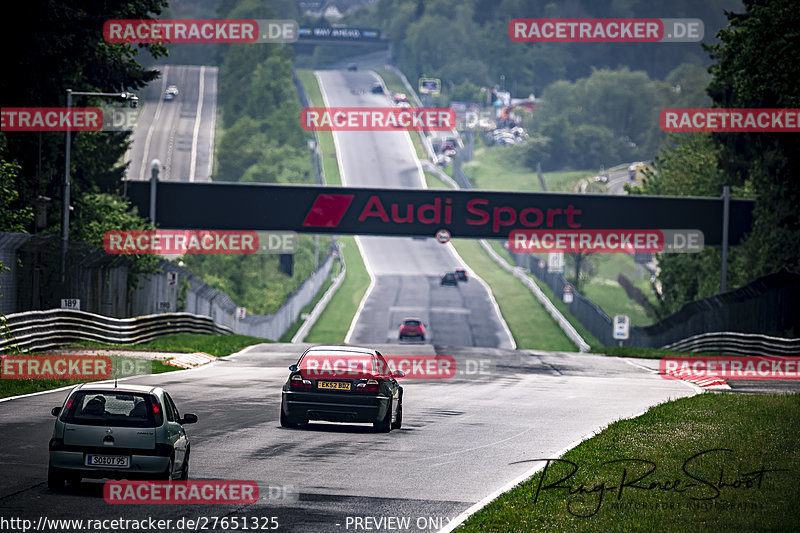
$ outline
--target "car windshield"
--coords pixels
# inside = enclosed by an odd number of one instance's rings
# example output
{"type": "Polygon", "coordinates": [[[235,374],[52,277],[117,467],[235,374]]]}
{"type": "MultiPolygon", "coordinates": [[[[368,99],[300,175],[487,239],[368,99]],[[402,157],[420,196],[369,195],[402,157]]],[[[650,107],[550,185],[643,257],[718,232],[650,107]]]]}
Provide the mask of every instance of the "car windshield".
{"type": "Polygon", "coordinates": [[[97,425],[127,427],[156,427],[158,421],[154,415],[154,411],[160,411],[157,406],[153,410],[153,398],[150,394],[112,391],[78,391],[68,404],[68,408],[62,420],[70,424],[87,425],[97,425]]]}

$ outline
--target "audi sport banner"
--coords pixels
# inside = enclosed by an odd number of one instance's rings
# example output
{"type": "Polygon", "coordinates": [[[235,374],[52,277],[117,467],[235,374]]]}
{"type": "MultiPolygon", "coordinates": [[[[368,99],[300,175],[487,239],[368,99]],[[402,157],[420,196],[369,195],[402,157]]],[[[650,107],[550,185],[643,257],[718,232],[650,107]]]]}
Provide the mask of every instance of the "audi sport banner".
{"type": "MultiPolygon", "coordinates": [[[[156,224],[163,229],[191,229],[292,231],[310,233],[410,236],[433,236],[443,228],[453,237],[496,238],[507,239],[512,231],[549,230],[657,230],[690,230],[701,232],[706,246],[719,246],[722,240],[723,202],[720,198],[672,197],[506,192],[468,190],[382,189],[225,183],[158,182],[156,224]]],[[[737,244],[752,225],[753,200],[730,199],[729,244],[737,244]]],[[[149,181],[128,181],[128,195],[143,216],[149,214],[150,186],[149,181]]]]}

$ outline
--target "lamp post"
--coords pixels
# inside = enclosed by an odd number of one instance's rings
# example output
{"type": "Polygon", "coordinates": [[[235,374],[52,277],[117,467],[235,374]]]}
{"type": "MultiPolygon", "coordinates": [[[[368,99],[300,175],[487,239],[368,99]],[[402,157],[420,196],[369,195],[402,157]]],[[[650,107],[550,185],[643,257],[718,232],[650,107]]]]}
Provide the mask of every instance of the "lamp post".
{"type": "MultiPolygon", "coordinates": [[[[61,282],[64,283],[66,279],[66,260],[69,243],[69,222],[70,200],[70,168],[71,146],[71,132],[68,128],[66,132],[65,165],[65,170],[63,187],[62,224],[61,276],[61,282]]],[[[71,109],[72,103],[72,96],[94,96],[118,98],[129,102],[131,107],[136,107],[138,104],[138,98],[135,94],[126,92],[116,93],[92,92],[74,92],[70,89],[66,90],[67,95],[66,106],[67,110],[71,109]]]]}

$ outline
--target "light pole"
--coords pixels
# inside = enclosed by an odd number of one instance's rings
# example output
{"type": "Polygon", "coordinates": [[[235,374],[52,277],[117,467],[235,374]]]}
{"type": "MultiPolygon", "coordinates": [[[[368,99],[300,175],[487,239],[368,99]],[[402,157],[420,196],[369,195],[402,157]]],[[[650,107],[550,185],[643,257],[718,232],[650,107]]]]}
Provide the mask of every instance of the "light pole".
{"type": "MultiPolygon", "coordinates": [[[[69,222],[70,200],[70,167],[71,145],[71,132],[68,128],[66,132],[65,165],[65,170],[63,187],[62,210],[62,239],[61,262],[61,282],[64,283],[66,279],[66,260],[69,243],[69,222]]],[[[72,96],[95,96],[119,98],[125,101],[129,101],[131,107],[136,107],[138,104],[138,98],[135,94],[126,92],[116,93],[90,92],[74,92],[70,89],[65,90],[67,94],[66,107],[68,113],[72,105],[72,96]]]]}

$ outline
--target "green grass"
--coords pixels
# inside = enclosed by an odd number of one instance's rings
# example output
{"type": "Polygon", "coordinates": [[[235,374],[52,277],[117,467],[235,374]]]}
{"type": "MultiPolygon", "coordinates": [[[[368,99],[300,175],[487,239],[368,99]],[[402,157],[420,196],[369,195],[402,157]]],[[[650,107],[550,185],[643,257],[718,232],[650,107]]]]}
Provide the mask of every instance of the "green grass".
{"type": "MultiPolygon", "coordinates": [[[[90,379],[11,379],[5,378],[0,380],[0,398],[15,396],[50,390],[86,382],[97,381],[90,379]]],[[[166,365],[161,361],[152,360],[145,363],[149,363],[147,370],[140,374],[155,374],[178,370],[182,368],[166,365]]],[[[130,364],[130,358],[122,357],[111,355],[109,357],[111,361],[111,369],[119,368],[120,361],[127,360],[130,364]]],[[[23,355],[35,357],[48,354],[40,354],[32,353],[23,355]]],[[[127,372],[124,376],[134,375],[127,372]]]]}
{"type": "MultiPolygon", "coordinates": [[[[557,296],[548,286],[532,275],[528,273],[528,277],[542,290],[545,295],[561,313],[590,347],[595,347],[600,348],[604,345],[588,331],[569,311],[568,305],[564,303],[561,295],[557,296]]],[[[515,263],[506,249],[498,241],[488,241],[493,250],[496,252],[510,264],[514,265],[515,263]]]]}
{"type": "Polygon", "coordinates": [[[358,307],[370,283],[370,279],[353,236],[344,236],[339,238],[340,245],[345,261],[347,271],[343,282],[310,331],[305,342],[316,343],[339,343],[343,342],[358,307]]]}
{"type": "Polygon", "coordinates": [[[478,240],[454,239],[453,243],[457,251],[469,266],[489,285],[519,349],[532,349],[575,352],[578,348],[564,333],[553,319],[544,309],[533,294],[516,278],[499,267],[482,248],[478,240]]]}
{"type": "Polygon", "coordinates": [[[428,171],[424,171],[425,178],[427,185],[428,189],[449,189],[449,187],[433,173],[428,171]]]}
{"type": "MultiPolygon", "coordinates": [[[[640,326],[653,324],[656,317],[649,317],[642,306],[629,298],[617,281],[617,275],[621,273],[627,276],[635,285],[641,289],[652,303],[654,299],[649,284],[649,273],[642,277],[638,274],[632,257],[628,254],[596,254],[598,271],[584,288],[582,293],[597,304],[610,316],[625,314],[630,317],[632,325],[640,326]]],[[[477,188],[486,189],[532,191],[541,191],[537,174],[520,163],[515,146],[498,146],[490,147],[483,146],[476,148],[474,160],[463,165],[464,172],[475,182],[477,188]]],[[[567,192],[571,191],[576,183],[582,179],[597,174],[591,170],[546,172],[544,177],[548,192],[560,191],[567,192]]]]}
{"type": "Polygon", "coordinates": [[[379,70],[375,72],[383,79],[384,83],[389,91],[407,94],[411,106],[417,106],[410,94],[408,96],[408,92],[400,77],[395,72],[388,70],[379,70]]]}
{"type": "Polygon", "coordinates": [[[565,454],[563,459],[575,463],[551,463],[546,473],[542,472],[508,492],[468,519],[458,532],[599,531],[800,531],[800,486],[797,482],[797,466],[800,462],[800,394],[777,395],[703,394],[659,405],[637,418],[615,422],[600,433],[565,454]],[[608,463],[620,459],[640,459],[651,463],[608,463]],[[624,474],[627,484],[620,496],[618,487],[624,474]],[[653,465],[655,469],[649,476],[638,481],[653,465]],[[763,470],[788,469],[764,472],[761,477],[752,473],[763,470]],[[601,489],[606,489],[602,503],[598,506],[601,489]],[[651,489],[631,488],[630,483],[651,489]],[[560,482],[574,469],[574,475],[560,482]],[[704,453],[714,449],[732,450],[704,453]],[[555,484],[560,488],[545,488],[555,484]]]}
{"type": "MultiPolygon", "coordinates": [[[[331,185],[341,185],[341,179],[337,162],[334,142],[332,132],[328,131],[317,131],[317,136],[319,147],[322,153],[322,161],[323,173],[326,184],[331,185]]],[[[312,107],[324,107],[325,105],[317,79],[312,70],[298,69],[297,74],[306,91],[312,107]]]]}
{"type": "MultiPolygon", "coordinates": [[[[81,342],[70,345],[71,347],[90,348],[128,349],[173,352],[202,352],[219,357],[225,356],[237,352],[250,345],[274,341],[242,335],[214,335],[183,333],[179,333],[158,338],[144,343],[133,345],[106,344],[88,341],[81,342]]],[[[66,379],[0,379],[0,398],[49,390],[94,380],[66,379]]],[[[181,370],[177,367],[166,365],[160,360],[149,361],[150,365],[149,373],[153,374],[181,370]]],[[[116,368],[117,360],[129,358],[110,355],[112,368],[116,368]]],[[[47,351],[42,353],[24,354],[34,356],[47,355],[47,351]]]]}
{"type": "Polygon", "coordinates": [[[185,352],[189,353],[196,352],[203,352],[218,357],[222,357],[237,352],[246,347],[254,344],[275,342],[267,339],[237,334],[225,335],[197,334],[189,333],[178,333],[161,337],[139,344],[115,345],[92,342],[88,341],[74,344],[73,346],[82,347],[121,348],[128,348],[140,350],[185,352]]]}
{"type": "MultiPolygon", "coordinates": [[[[462,168],[466,175],[474,182],[477,189],[539,192],[541,188],[536,172],[526,167],[519,162],[517,146],[497,146],[487,147],[476,141],[475,155],[472,161],[463,164],[462,168]]],[[[548,192],[570,192],[573,185],[581,179],[597,173],[591,170],[544,172],[543,175],[548,192]]]]}
{"type": "Polygon", "coordinates": [[[278,342],[289,343],[304,322],[303,315],[304,314],[310,313],[333,283],[333,280],[341,270],[341,263],[337,260],[333,265],[326,280],[310,303],[302,309],[298,318],[281,337],[278,342]]]}

